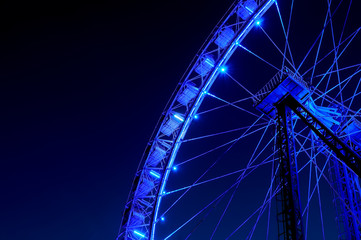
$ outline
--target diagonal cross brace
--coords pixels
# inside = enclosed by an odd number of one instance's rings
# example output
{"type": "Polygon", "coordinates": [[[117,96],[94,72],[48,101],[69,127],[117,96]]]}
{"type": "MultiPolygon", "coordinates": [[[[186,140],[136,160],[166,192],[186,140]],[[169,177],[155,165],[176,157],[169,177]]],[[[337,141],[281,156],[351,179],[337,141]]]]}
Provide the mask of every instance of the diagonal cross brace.
{"type": "Polygon", "coordinates": [[[289,95],[278,104],[283,104],[288,106],[312,131],[334,152],[338,159],[342,162],[355,173],[361,178],[361,159],[360,155],[352,150],[351,147],[342,141],[330,130],[320,121],[307,110],[305,106],[304,106],[296,100],[290,95],[289,95]]]}

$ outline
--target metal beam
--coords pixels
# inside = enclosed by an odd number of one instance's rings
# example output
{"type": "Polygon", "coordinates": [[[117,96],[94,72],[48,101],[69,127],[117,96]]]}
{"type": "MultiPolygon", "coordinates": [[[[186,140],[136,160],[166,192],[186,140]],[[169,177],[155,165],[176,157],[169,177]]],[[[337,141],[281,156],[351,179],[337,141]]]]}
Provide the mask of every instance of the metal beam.
{"type": "Polygon", "coordinates": [[[361,159],[360,155],[352,150],[350,146],[349,146],[340,139],[329,129],[319,120],[308,111],[305,106],[304,106],[296,100],[290,95],[287,95],[283,101],[279,104],[287,105],[307,126],[326,144],[329,149],[333,151],[339,160],[345,163],[348,168],[350,169],[360,177],[361,175],[361,159]]]}
{"type": "Polygon", "coordinates": [[[280,165],[278,177],[281,188],[280,194],[279,192],[276,197],[277,203],[278,238],[285,240],[303,240],[304,238],[302,218],[299,194],[299,190],[297,165],[294,138],[292,119],[292,113],[290,108],[286,106],[285,102],[281,102],[276,106],[277,110],[277,145],[279,149],[280,159],[280,165]]]}

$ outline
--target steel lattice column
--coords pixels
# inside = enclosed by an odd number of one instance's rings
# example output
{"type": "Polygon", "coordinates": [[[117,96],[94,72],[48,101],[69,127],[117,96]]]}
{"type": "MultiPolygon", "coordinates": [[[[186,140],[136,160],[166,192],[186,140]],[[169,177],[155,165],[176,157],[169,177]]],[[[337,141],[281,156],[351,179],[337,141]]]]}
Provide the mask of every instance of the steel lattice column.
{"type": "Polygon", "coordinates": [[[355,179],[356,175],[349,170],[348,171],[347,167],[340,163],[338,161],[335,157],[331,157],[330,162],[330,167],[329,171],[330,175],[330,179],[334,188],[335,188],[338,194],[334,193],[334,202],[336,207],[337,215],[337,221],[340,232],[339,237],[340,240],[360,240],[360,227],[357,221],[361,219],[360,208],[360,194],[357,190],[357,183],[358,179],[355,179]]]}
{"type": "Polygon", "coordinates": [[[344,206],[343,215],[344,229],[347,233],[340,235],[341,239],[350,239],[355,240],[360,238],[359,232],[360,232],[359,226],[360,218],[356,209],[359,209],[359,197],[355,195],[355,184],[352,178],[349,177],[352,170],[359,178],[361,174],[361,156],[356,152],[351,144],[347,144],[338,137],[320,121],[308,111],[306,107],[293,98],[292,96],[288,95],[278,106],[279,111],[286,109],[293,112],[308,126],[330,151],[332,151],[335,156],[335,161],[341,161],[349,168],[347,169],[343,164],[343,169],[340,170],[338,164],[332,166],[333,180],[338,191],[338,197],[342,202],[341,206],[344,206]]]}
{"type": "Polygon", "coordinates": [[[286,105],[307,125],[323,142],[331,150],[332,150],[338,159],[343,162],[353,171],[360,177],[361,175],[361,158],[359,154],[354,151],[350,146],[345,143],[340,139],[320,121],[307,110],[305,106],[304,106],[292,97],[293,96],[288,95],[282,102],[282,104],[286,105]]]}
{"type": "Polygon", "coordinates": [[[277,105],[277,141],[280,157],[280,163],[278,179],[280,184],[281,190],[277,195],[277,205],[278,211],[277,216],[279,239],[288,240],[303,240],[304,238],[303,227],[299,194],[297,166],[296,159],[291,109],[285,105],[285,101],[277,105]]]}

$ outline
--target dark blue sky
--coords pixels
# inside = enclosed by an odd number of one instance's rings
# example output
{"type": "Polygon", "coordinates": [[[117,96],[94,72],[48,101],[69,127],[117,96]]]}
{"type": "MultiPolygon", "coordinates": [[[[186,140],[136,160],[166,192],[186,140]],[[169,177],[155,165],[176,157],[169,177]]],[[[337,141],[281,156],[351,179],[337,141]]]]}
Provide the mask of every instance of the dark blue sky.
{"type": "MultiPolygon", "coordinates": [[[[121,1],[82,2],[78,1],[16,2],[7,0],[0,3],[0,143],[1,212],[0,239],[13,240],[27,239],[46,240],[71,240],[75,239],[102,240],[115,239],[133,178],[144,149],[162,111],[183,73],[205,39],[233,1],[227,0],[215,0],[137,1],[125,4],[121,1]]],[[[303,22],[297,22],[297,27],[302,28],[303,22]]]]}
{"type": "Polygon", "coordinates": [[[104,1],[96,3],[75,1],[25,2],[3,1],[0,5],[0,46],[1,152],[1,216],[0,239],[14,240],[23,239],[52,240],[63,239],[115,239],[125,203],[135,171],[143,151],[163,108],[184,71],[203,41],[229,6],[231,1],[190,1],[141,1],[125,4],[121,1],[104,1]]]}

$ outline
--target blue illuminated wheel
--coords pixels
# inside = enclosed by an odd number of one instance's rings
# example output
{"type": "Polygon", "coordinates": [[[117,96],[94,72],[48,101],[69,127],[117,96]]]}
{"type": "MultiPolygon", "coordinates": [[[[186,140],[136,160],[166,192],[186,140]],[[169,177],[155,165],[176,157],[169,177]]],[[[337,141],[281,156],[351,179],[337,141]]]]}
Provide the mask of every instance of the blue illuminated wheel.
{"type": "Polygon", "coordinates": [[[123,216],[118,239],[318,239],[361,239],[361,190],[359,180],[361,172],[361,125],[360,118],[361,102],[360,89],[361,65],[360,22],[355,2],[343,0],[305,1],[281,0],[242,0],[234,3],[211,34],[184,75],[165,109],[144,153],[140,166],[136,174],[123,216]]]}

